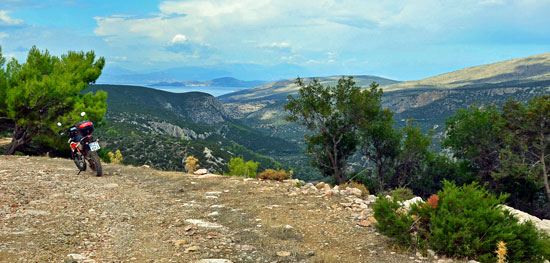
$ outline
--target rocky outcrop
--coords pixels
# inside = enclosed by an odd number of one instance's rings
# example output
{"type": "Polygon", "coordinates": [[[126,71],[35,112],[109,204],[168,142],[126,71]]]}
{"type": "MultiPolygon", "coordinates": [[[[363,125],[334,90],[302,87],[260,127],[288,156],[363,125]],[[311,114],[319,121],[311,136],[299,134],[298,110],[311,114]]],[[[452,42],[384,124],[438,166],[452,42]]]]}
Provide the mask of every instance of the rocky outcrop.
{"type": "Polygon", "coordinates": [[[167,135],[180,138],[185,138],[186,140],[199,139],[204,139],[211,135],[211,133],[201,133],[203,134],[198,133],[193,130],[166,122],[150,121],[145,125],[142,126],[151,130],[155,133],[167,135]]]}
{"type": "Polygon", "coordinates": [[[520,223],[523,223],[528,221],[534,224],[537,229],[544,231],[550,234],[550,220],[546,220],[546,219],[542,220],[537,217],[524,212],[505,205],[501,205],[501,209],[508,211],[516,217],[518,218],[520,223]]]}

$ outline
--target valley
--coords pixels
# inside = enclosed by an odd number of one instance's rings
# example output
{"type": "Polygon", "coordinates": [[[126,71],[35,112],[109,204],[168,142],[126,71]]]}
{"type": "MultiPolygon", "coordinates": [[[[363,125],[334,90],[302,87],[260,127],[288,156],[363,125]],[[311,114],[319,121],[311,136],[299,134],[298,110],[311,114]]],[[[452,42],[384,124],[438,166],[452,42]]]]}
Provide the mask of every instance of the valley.
{"type": "MultiPolygon", "coordinates": [[[[220,174],[227,170],[227,164],[232,157],[242,157],[259,163],[258,171],[273,169],[293,170],[295,178],[311,181],[323,179],[318,171],[309,164],[308,158],[303,155],[304,145],[303,136],[306,132],[304,128],[286,121],[284,107],[288,95],[297,95],[298,87],[293,79],[287,79],[215,97],[201,92],[174,93],[140,86],[93,84],[85,92],[106,91],[108,108],[102,124],[98,126],[97,135],[104,149],[112,151],[120,150],[124,157],[124,163],[138,166],[146,164],[157,169],[185,171],[185,159],[189,154],[198,158],[200,167],[220,174]]],[[[526,101],[535,96],[550,93],[550,53],[469,68],[421,80],[401,82],[369,75],[353,76],[356,84],[364,88],[376,81],[384,91],[382,101],[383,107],[391,109],[397,126],[403,127],[410,118],[426,133],[430,132],[433,150],[441,151],[440,143],[445,135],[445,120],[460,109],[473,105],[502,104],[510,98],[521,101],[526,101]]],[[[324,85],[335,85],[340,76],[316,78],[324,85]]],[[[360,156],[355,156],[349,165],[353,169],[361,169],[360,156]]],[[[237,82],[231,77],[201,83],[237,82]]],[[[314,78],[304,78],[305,83],[314,78]]]]}

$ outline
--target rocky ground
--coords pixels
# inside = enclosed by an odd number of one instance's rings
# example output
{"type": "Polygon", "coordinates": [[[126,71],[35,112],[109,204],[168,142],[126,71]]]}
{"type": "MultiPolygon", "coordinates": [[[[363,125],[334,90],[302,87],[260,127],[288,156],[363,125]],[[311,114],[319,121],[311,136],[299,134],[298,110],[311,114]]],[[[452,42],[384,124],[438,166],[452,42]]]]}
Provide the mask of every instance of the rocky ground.
{"type": "Polygon", "coordinates": [[[400,262],[459,262],[395,249],[389,239],[379,235],[371,225],[370,201],[347,195],[317,190],[310,186],[298,188],[295,181],[280,182],[255,180],[233,177],[202,177],[181,173],[156,171],[152,169],[105,164],[103,177],[96,177],[90,172],[78,173],[71,160],[40,157],[0,156],[0,262],[235,262],[374,262],[381,263],[400,262]]]}

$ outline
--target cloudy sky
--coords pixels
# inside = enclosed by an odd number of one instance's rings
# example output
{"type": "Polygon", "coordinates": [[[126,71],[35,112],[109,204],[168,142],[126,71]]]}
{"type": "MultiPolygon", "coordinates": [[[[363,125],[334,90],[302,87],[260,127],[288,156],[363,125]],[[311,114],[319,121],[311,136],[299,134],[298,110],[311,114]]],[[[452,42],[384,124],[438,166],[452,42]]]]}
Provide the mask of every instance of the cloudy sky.
{"type": "Polygon", "coordinates": [[[297,77],[351,74],[370,74],[401,80],[419,79],[467,67],[537,54],[550,51],[550,0],[464,0],[460,1],[412,0],[395,1],[375,0],[180,0],[167,1],[83,0],[0,0],[0,42],[4,56],[25,60],[29,48],[33,45],[57,55],[64,53],[68,50],[93,50],[108,61],[105,73],[118,74],[133,72],[147,73],[174,68],[210,70],[247,80],[260,79],[266,80],[297,77]]]}

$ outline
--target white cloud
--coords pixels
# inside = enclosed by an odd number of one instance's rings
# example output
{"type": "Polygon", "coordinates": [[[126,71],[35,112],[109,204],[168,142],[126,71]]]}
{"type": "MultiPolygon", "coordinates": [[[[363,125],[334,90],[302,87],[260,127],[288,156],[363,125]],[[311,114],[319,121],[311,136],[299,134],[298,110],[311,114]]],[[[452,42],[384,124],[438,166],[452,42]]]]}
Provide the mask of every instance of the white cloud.
{"type": "Polygon", "coordinates": [[[125,56],[116,56],[115,55],[114,60],[122,61],[126,61],[129,59],[125,56]]]}
{"type": "Polygon", "coordinates": [[[179,44],[183,44],[187,42],[187,37],[185,35],[181,34],[176,34],[172,39],[170,42],[171,45],[179,44]]]}
{"type": "Polygon", "coordinates": [[[547,21],[543,1],[523,0],[519,3],[503,0],[465,0],[460,2],[439,0],[370,1],[354,0],[341,1],[335,0],[238,0],[174,0],[160,2],[158,11],[145,17],[134,17],[121,15],[102,17],[96,17],[97,25],[94,33],[108,41],[110,46],[126,52],[129,43],[139,43],[140,48],[148,53],[141,56],[154,57],[154,61],[188,61],[198,57],[209,63],[250,60],[265,64],[281,61],[305,64],[323,63],[328,64],[354,58],[365,61],[368,54],[377,53],[379,49],[394,50],[410,50],[427,49],[429,45],[437,44],[451,37],[460,38],[475,28],[482,28],[490,24],[506,23],[512,20],[528,24],[534,21],[542,22],[547,21]],[[184,43],[189,46],[184,50],[175,50],[166,48],[184,43]],[[279,60],[272,60],[276,52],[279,60]],[[498,5],[503,1],[507,2],[503,5],[498,5]]]}
{"type": "Polygon", "coordinates": [[[11,18],[8,14],[9,14],[9,12],[5,10],[0,10],[0,25],[15,26],[24,24],[24,21],[20,19],[11,18]]]}
{"type": "Polygon", "coordinates": [[[0,39],[6,38],[10,36],[6,33],[2,32],[0,32],[0,39]]]}
{"type": "Polygon", "coordinates": [[[268,45],[269,47],[283,49],[290,48],[290,43],[286,42],[273,42],[268,45]]]}

